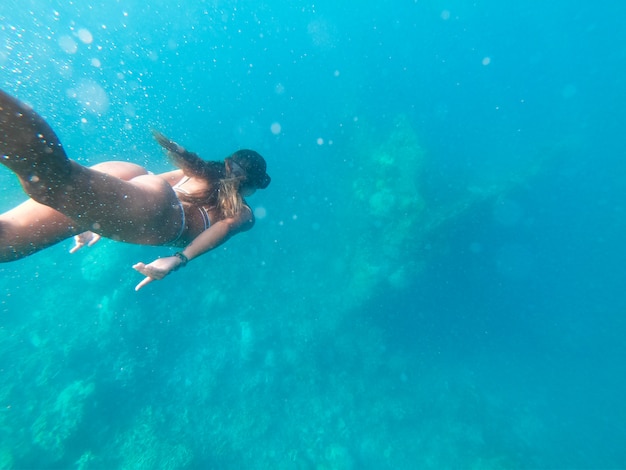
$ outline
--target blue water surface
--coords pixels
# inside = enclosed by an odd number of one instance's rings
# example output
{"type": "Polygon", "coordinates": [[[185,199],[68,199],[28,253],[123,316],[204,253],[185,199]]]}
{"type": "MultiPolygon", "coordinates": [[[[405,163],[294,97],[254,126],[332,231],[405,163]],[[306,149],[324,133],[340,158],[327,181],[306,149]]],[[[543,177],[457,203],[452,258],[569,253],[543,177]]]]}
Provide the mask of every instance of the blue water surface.
{"type": "MultiPolygon", "coordinates": [[[[394,1],[390,2],[164,1],[100,1],[4,0],[0,5],[0,87],[34,107],[53,126],[71,158],[87,165],[113,159],[137,162],[158,173],[172,168],[149,132],[156,128],[207,159],[221,159],[240,147],[254,148],[266,157],[272,184],[249,199],[257,218],[256,227],[140,292],[132,290],[141,278],[130,266],[171,254],[171,248],[134,246],[107,241],[69,256],[70,240],[21,261],[0,265],[0,468],[257,469],[626,468],[626,248],[626,176],[624,109],[626,102],[626,4],[611,2],[394,1]]],[[[0,209],[7,210],[26,198],[11,172],[0,171],[0,209]]]]}

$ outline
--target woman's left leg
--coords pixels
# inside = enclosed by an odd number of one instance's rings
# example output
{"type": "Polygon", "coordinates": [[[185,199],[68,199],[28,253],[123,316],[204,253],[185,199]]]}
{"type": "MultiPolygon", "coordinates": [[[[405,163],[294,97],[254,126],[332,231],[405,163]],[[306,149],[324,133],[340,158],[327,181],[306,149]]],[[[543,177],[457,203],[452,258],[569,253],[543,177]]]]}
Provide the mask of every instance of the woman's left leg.
{"type": "Polygon", "coordinates": [[[137,176],[130,181],[125,181],[100,171],[84,167],[68,159],[55,133],[39,115],[19,101],[0,90],[0,163],[12,170],[18,177],[26,193],[34,200],[63,214],[80,227],[77,231],[92,230],[106,237],[132,243],[160,245],[168,242],[178,235],[181,223],[180,206],[175,194],[168,183],[158,176],[148,175],[137,176]]]}

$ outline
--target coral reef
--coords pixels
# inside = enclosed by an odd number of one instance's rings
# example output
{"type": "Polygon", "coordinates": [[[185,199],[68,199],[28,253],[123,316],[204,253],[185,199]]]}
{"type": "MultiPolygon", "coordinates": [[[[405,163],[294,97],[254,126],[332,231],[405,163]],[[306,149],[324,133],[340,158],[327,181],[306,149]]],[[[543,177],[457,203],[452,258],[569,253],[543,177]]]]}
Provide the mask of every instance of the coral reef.
{"type": "Polygon", "coordinates": [[[394,353],[380,329],[363,316],[362,310],[377,290],[401,291],[411,285],[430,259],[423,248],[451,221],[458,220],[477,203],[505,190],[507,184],[467,192],[445,207],[427,197],[422,182],[429,160],[408,117],[398,115],[388,130],[375,139],[365,125],[343,152],[352,158],[340,163],[345,179],[317,181],[318,188],[334,205],[315,205],[313,232],[303,237],[296,221],[291,224],[273,221],[251,235],[241,235],[203,259],[204,266],[195,263],[154,286],[152,293],[135,295],[129,260],[142,259],[150,249],[103,242],[86,253],[68,258],[65,247],[57,247],[4,269],[0,288],[8,294],[4,309],[21,314],[5,317],[0,327],[0,468],[210,468],[343,469],[370,468],[515,467],[525,451],[523,443],[502,442],[487,426],[496,418],[511,429],[520,424],[503,418],[499,404],[475,393],[471,378],[452,385],[441,378],[445,373],[394,353]],[[58,273],[41,268],[58,265],[58,273]]]}
{"type": "Polygon", "coordinates": [[[33,443],[48,452],[53,460],[59,460],[64,456],[66,442],[78,429],[83,419],[85,403],[94,392],[94,383],[77,380],[65,387],[58,395],[51,406],[46,406],[32,425],[33,443]]]}

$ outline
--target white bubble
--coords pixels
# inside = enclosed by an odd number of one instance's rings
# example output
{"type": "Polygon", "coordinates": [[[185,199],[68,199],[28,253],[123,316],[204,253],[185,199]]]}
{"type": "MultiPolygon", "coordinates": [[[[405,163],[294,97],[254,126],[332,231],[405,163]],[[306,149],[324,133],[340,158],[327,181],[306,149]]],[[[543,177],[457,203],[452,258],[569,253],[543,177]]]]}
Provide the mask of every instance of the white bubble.
{"type": "Polygon", "coordinates": [[[281,127],[280,123],[276,122],[275,122],[271,124],[270,129],[272,133],[272,134],[276,135],[280,134],[282,128],[281,127]]]}
{"type": "Polygon", "coordinates": [[[78,48],[78,47],[77,43],[69,36],[65,35],[59,38],[58,43],[62,50],[67,53],[69,54],[73,54],[77,52],[78,48]]]}
{"type": "Polygon", "coordinates": [[[254,209],[254,215],[256,219],[263,219],[267,216],[267,212],[265,207],[259,206],[254,209]]]}
{"type": "Polygon", "coordinates": [[[123,111],[125,116],[128,118],[135,118],[137,115],[135,106],[129,103],[125,103],[123,107],[123,111]]]}
{"type": "Polygon", "coordinates": [[[103,114],[108,110],[110,103],[108,95],[104,89],[96,82],[88,80],[84,80],[77,85],[76,88],[68,90],[67,94],[71,98],[75,99],[86,111],[96,114],[103,114]]]}
{"type": "Polygon", "coordinates": [[[489,57],[484,57],[482,60],[482,65],[486,65],[485,66],[490,64],[491,60],[491,58],[489,57]]]}
{"type": "Polygon", "coordinates": [[[91,61],[91,65],[94,67],[99,68],[101,67],[101,61],[99,59],[95,58],[94,57],[91,61]]]}
{"type": "Polygon", "coordinates": [[[450,11],[448,10],[443,10],[441,13],[441,18],[444,20],[448,20],[450,17],[450,11]]]}
{"type": "Polygon", "coordinates": [[[322,145],[324,144],[324,139],[320,137],[316,140],[316,143],[321,146],[322,145]]]}
{"type": "Polygon", "coordinates": [[[339,70],[335,70],[333,75],[335,76],[333,77],[338,77],[340,76],[340,72],[339,70]]]}
{"type": "Polygon", "coordinates": [[[85,44],[91,44],[93,41],[93,36],[92,34],[89,30],[82,28],[78,30],[77,35],[80,40],[85,44]]]}

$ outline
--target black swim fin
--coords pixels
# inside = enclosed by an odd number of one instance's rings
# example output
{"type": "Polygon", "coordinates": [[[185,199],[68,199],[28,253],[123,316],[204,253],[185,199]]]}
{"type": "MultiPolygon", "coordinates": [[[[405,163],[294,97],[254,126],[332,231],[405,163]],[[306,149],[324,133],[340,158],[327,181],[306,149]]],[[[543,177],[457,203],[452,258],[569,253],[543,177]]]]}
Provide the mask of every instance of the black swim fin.
{"type": "Polygon", "coordinates": [[[37,177],[54,178],[72,171],[70,162],[57,136],[47,123],[30,107],[4,92],[0,89],[0,162],[12,170],[23,180],[30,181],[37,177]]]}

